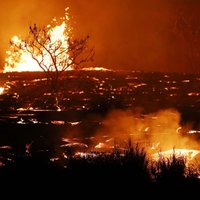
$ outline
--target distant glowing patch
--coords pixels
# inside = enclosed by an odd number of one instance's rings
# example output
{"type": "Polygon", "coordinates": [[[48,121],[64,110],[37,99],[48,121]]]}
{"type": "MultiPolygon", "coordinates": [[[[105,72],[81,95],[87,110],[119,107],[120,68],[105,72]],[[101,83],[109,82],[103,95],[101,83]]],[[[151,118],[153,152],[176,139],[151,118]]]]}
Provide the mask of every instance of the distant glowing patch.
{"type": "Polygon", "coordinates": [[[3,94],[5,89],[2,87],[0,87],[0,95],[3,94]]]}
{"type": "Polygon", "coordinates": [[[93,71],[91,70],[100,71],[110,71],[112,70],[102,67],[89,67],[88,68],[84,68],[81,70],[91,71],[89,70],[93,71]]]}
{"type": "Polygon", "coordinates": [[[160,158],[169,158],[173,156],[174,154],[176,158],[180,157],[184,157],[188,159],[189,160],[193,159],[196,155],[200,153],[200,151],[191,149],[171,149],[169,150],[153,154],[153,159],[158,160],[160,158]]]}

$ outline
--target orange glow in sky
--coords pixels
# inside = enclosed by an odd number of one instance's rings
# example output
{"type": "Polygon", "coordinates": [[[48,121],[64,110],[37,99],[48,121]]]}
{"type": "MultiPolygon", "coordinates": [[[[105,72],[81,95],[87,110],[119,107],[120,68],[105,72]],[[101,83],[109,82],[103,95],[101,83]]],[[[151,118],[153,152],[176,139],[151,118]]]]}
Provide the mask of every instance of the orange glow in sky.
{"type": "Polygon", "coordinates": [[[9,50],[9,40],[15,35],[19,35],[21,39],[25,34],[29,25],[35,23],[43,26],[49,23],[52,18],[62,16],[64,7],[70,7],[70,13],[72,25],[74,27],[73,34],[79,37],[89,34],[91,39],[92,46],[95,46],[95,54],[94,65],[100,67],[107,67],[112,69],[139,70],[149,71],[200,72],[200,57],[198,56],[200,53],[200,36],[198,32],[200,25],[200,1],[196,0],[138,0],[71,0],[19,0],[15,1],[0,1],[1,10],[0,15],[1,20],[0,25],[0,38],[1,42],[0,51],[0,58],[1,70],[5,66],[6,50],[9,50]]]}

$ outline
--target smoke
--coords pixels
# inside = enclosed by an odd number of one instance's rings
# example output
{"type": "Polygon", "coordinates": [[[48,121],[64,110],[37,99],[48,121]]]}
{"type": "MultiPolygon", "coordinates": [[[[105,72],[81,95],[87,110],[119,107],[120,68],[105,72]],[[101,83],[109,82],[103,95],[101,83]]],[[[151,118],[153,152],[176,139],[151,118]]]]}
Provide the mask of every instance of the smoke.
{"type": "Polygon", "coordinates": [[[100,142],[104,142],[108,145],[117,145],[127,147],[129,140],[131,139],[132,144],[138,144],[144,147],[147,151],[156,152],[172,149],[173,147],[178,148],[198,148],[197,142],[190,138],[184,136],[184,127],[180,127],[180,113],[173,109],[168,109],[166,110],[162,110],[155,113],[150,114],[142,116],[140,113],[134,113],[130,110],[125,111],[121,110],[114,110],[109,113],[103,122],[103,125],[101,129],[96,132],[96,137],[102,138],[100,142]],[[103,135],[104,137],[107,140],[103,140],[103,135]]]}
{"type": "Polygon", "coordinates": [[[70,13],[71,19],[74,29],[74,34],[78,36],[91,35],[91,42],[95,49],[95,61],[92,65],[108,67],[115,69],[121,69],[155,71],[199,71],[198,67],[193,69],[189,65],[188,50],[185,45],[180,42],[177,37],[178,37],[174,31],[175,23],[179,14],[185,17],[192,17],[196,18],[199,14],[199,1],[179,0],[142,0],[59,0],[28,0],[9,0],[0,2],[1,10],[0,14],[1,20],[0,25],[1,29],[0,34],[0,59],[3,66],[5,56],[5,52],[9,47],[9,40],[14,35],[20,35],[25,36],[28,32],[28,28],[30,24],[37,23],[41,25],[45,25],[49,24],[52,18],[57,17],[58,18],[63,16],[65,7],[70,7],[70,13]]]}

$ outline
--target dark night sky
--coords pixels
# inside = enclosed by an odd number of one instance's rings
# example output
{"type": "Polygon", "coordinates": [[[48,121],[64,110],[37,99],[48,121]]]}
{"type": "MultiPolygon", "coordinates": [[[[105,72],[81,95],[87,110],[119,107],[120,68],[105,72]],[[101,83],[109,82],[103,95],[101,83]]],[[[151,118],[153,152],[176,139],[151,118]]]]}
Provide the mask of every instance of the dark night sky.
{"type": "Polygon", "coordinates": [[[0,6],[1,10],[0,15],[0,58],[1,66],[4,66],[5,52],[9,47],[9,40],[14,35],[24,35],[28,32],[28,28],[30,24],[36,23],[40,25],[47,25],[53,17],[63,17],[65,7],[70,7],[70,15],[75,35],[80,36],[89,34],[91,37],[91,43],[95,48],[95,60],[93,65],[117,69],[141,70],[148,71],[171,71],[194,72],[200,72],[200,48],[196,48],[200,39],[200,17],[200,0],[28,0],[8,0],[0,2],[0,6]],[[199,35],[194,37],[194,33],[199,35]]]}

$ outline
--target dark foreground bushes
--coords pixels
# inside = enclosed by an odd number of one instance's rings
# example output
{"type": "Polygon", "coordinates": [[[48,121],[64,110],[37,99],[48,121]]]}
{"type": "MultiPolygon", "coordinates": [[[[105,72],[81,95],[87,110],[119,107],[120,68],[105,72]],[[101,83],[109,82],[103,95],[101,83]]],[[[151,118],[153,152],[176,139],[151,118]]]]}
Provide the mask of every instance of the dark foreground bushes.
{"type": "Polygon", "coordinates": [[[67,158],[61,158],[52,162],[46,154],[42,153],[34,154],[34,156],[20,156],[16,158],[15,162],[0,168],[0,175],[1,185],[6,185],[15,187],[19,185],[32,188],[47,186],[55,189],[55,187],[62,188],[69,192],[70,188],[77,189],[84,188],[89,191],[92,189],[100,192],[107,191],[112,191],[112,188],[115,188],[115,192],[122,192],[122,191],[138,193],[142,190],[147,191],[151,194],[156,194],[156,192],[183,192],[181,193],[192,191],[194,192],[200,190],[200,182],[197,174],[188,169],[185,158],[178,158],[174,155],[169,159],[162,159],[158,161],[150,162],[147,158],[145,150],[135,146],[136,147],[131,147],[122,154],[122,153],[116,150],[109,154],[105,153],[98,153],[94,156],[90,156],[76,157],[72,156],[67,158]]]}

